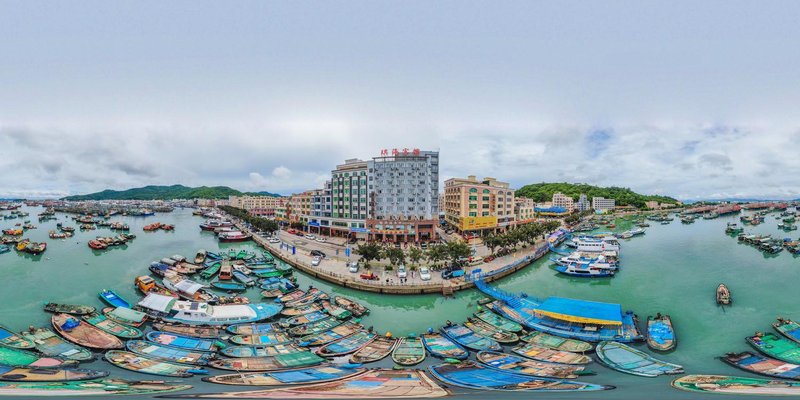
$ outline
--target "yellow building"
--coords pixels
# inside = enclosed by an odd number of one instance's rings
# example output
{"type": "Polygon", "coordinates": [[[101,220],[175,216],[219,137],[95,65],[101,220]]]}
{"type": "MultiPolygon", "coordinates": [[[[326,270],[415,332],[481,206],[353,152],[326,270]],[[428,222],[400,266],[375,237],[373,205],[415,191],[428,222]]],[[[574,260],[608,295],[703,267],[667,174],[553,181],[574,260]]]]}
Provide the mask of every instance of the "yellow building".
{"type": "Polygon", "coordinates": [[[444,196],[443,203],[446,222],[457,231],[477,233],[484,231],[492,231],[503,230],[507,227],[514,224],[515,218],[514,208],[515,204],[514,190],[509,188],[509,184],[492,178],[485,178],[479,181],[475,176],[469,176],[465,179],[461,178],[453,178],[445,181],[444,196]]]}

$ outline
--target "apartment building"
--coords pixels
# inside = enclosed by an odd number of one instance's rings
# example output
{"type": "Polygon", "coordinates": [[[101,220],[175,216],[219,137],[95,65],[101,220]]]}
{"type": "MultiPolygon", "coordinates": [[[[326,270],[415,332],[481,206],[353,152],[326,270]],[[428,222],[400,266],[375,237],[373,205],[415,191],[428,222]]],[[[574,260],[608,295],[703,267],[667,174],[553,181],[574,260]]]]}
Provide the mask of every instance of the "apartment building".
{"type": "Polygon", "coordinates": [[[515,199],[514,190],[509,188],[509,184],[489,177],[479,180],[472,174],[466,178],[454,178],[446,180],[444,191],[445,221],[457,231],[463,233],[483,233],[503,230],[515,223],[515,199]]]}
{"type": "Polygon", "coordinates": [[[602,212],[610,210],[614,211],[615,205],[615,199],[608,199],[601,197],[592,197],[592,209],[602,212]]]}
{"type": "Polygon", "coordinates": [[[564,208],[568,212],[572,212],[575,208],[574,204],[574,200],[570,197],[563,194],[559,192],[555,192],[552,197],[552,207],[564,208]]]}

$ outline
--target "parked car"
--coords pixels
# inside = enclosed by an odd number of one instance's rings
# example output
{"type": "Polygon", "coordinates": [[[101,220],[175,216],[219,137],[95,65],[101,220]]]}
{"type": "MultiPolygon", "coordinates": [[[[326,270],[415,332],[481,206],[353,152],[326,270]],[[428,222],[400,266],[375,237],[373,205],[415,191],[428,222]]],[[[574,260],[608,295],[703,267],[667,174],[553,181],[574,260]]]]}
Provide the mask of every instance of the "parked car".
{"type": "Polygon", "coordinates": [[[305,234],[304,237],[309,240],[314,240],[316,237],[314,235],[310,234],[305,234]]]}
{"type": "Polygon", "coordinates": [[[421,267],[419,271],[420,275],[420,279],[424,281],[427,281],[431,279],[431,275],[430,271],[428,267],[421,267]]]}
{"type": "Polygon", "coordinates": [[[281,242],[279,238],[275,237],[273,237],[269,239],[270,244],[271,243],[275,243],[276,244],[281,242]]]}
{"type": "Polygon", "coordinates": [[[407,276],[407,271],[405,265],[400,265],[397,270],[397,277],[400,278],[406,278],[407,276]]]}
{"type": "Polygon", "coordinates": [[[317,242],[321,243],[325,243],[327,242],[326,238],[321,237],[317,237],[315,240],[317,242]]]}
{"type": "Polygon", "coordinates": [[[316,257],[325,258],[326,256],[327,255],[323,252],[319,250],[312,250],[309,254],[316,257]]]}
{"type": "Polygon", "coordinates": [[[311,262],[311,265],[314,266],[318,266],[321,262],[321,257],[314,257],[311,262]]]}
{"type": "Polygon", "coordinates": [[[488,263],[494,260],[496,258],[492,255],[486,257],[482,260],[487,263],[488,263]]]}
{"type": "Polygon", "coordinates": [[[303,237],[304,235],[305,234],[301,231],[297,231],[294,233],[296,236],[303,237]]]}
{"type": "Polygon", "coordinates": [[[420,244],[420,248],[424,250],[428,248],[428,246],[427,242],[423,242],[420,244]]]}
{"type": "Polygon", "coordinates": [[[298,231],[292,228],[291,228],[287,230],[287,233],[292,234],[296,234],[297,232],[298,231]]]}
{"type": "Polygon", "coordinates": [[[378,275],[377,275],[372,272],[367,273],[369,274],[361,274],[360,277],[361,279],[372,280],[377,280],[379,279],[378,275]]]}
{"type": "Polygon", "coordinates": [[[348,241],[348,243],[352,244],[356,244],[357,242],[357,238],[350,238],[348,241]]]}
{"type": "Polygon", "coordinates": [[[442,269],[441,275],[443,279],[450,279],[462,276],[465,274],[463,269],[459,267],[451,267],[443,270],[442,269]]]}
{"type": "Polygon", "coordinates": [[[349,263],[348,269],[350,273],[357,273],[359,270],[359,266],[357,262],[353,262],[349,263]]]}

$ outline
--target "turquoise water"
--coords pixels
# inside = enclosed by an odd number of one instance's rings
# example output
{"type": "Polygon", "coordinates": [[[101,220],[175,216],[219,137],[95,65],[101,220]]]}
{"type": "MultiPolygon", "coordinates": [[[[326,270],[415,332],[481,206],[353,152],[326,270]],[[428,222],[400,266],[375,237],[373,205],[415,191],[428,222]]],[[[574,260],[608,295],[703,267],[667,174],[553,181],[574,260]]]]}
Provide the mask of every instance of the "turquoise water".
{"type": "MultiPolygon", "coordinates": [[[[800,304],[795,299],[794,282],[800,281],[800,260],[786,252],[769,257],[723,233],[726,222],[738,220],[737,216],[695,222],[685,226],[676,220],[670,225],[653,224],[644,236],[623,241],[622,270],[616,277],[602,280],[563,277],[554,271],[547,260],[540,260],[518,273],[495,284],[508,291],[525,292],[537,297],[560,296],[621,303],[624,310],[633,310],[643,319],[658,312],[669,314],[676,326],[679,343],[677,350],[660,358],[684,365],[688,373],[747,374],[714,359],[726,352],[748,350],[743,338],[757,330],[768,330],[776,315],[800,319],[800,304]],[[732,290],[734,305],[723,310],[714,303],[714,288],[724,281],[732,290]]],[[[40,227],[25,234],[34,241],[45,240],[50,246],[43,255],[34,257],[13,252],[0,255],[0,281],[4,283],[0,296],[0,323],[19,331],[31,325],[49,325],[49,316],[40,310],[43,302],[54,301],[102,305],[96,294],[103,288],[113,289],[131,301],[139,298],[132,284],[136,276],[146,274],[150,262],[175,253],[191,258],[200,247],[210,251],[251,245],[219,245],[213,234],[199,231],[198,224],[203,221],[186,210],[144,218],[125,217],[111,219],[127,222],[137,238],[126,247],[97,252],[88,248],[85,242],[98,235],[112,235],[107,229],[79,232],[72,239],[52,240],[46,237],[57,221],[38,224],[35,216],[42,209],[30,208],[31,220],[40,227]],[[142,232],[142,227],[154,220],[177,225],[174,232],[142,232]]],[[[454,298],[445,299],[440,296],[394,296],[365,293],[331,286],[298,273],[298,281],[304,288],[311,284],[329,292],[349,296],[369,306],[373,312],[363,320],[365,325],[398,335],[438,328],[444,320],[461,321],[474,312],[477,300],[484,297],[476,291],[458,292],[454,298]]],[[[618,386],[615,391],[589,394],[534,395],[538,398],[634,399],[691,398],[698,396],[670,389],[671,377],[643,378],[622,374],[595,363],[590,367],[599,374],[583,380],[618,386]]],[[[766,223],[756,227],[748,227],[747,231],[797,238],[798,231],[787,234],[777,229],[775,217],[769,216],[766,223]]],[[[112,371],[113,375],[137,379],[153,379],[158,377],[130,373],[98,360],[85,367],[112,371]]],[[[196,386],[195,392],[234,391],[240,388],[207,384],[195,378],[186,380],[196,386]]],[[[529,398],[531,394],[494,392],[490,398],[529,398]]],[[[0,227],[7,228],[21,220],[3,220],[0,227]]],[[[259,299],[257,290],[248,293],[253,300],[259,299]]],[[[624,221],[618,221],[619,229],[628,228],[624,221]]],[[[456,391],[462,397],[468,396],[467,391],[456,391]]],[[[392,366],[385,361],[373,366],[392,366]]],[[[59,221],[66,221],[66,216],[59,214],[59,221]]]]}

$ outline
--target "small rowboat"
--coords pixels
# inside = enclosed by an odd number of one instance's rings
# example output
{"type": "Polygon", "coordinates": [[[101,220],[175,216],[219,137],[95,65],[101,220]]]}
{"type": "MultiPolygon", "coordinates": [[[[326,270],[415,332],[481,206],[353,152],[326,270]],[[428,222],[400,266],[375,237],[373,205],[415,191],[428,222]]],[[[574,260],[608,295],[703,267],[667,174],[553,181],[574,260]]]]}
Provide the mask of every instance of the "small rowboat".
{"type": "Polygon", "coordinates": [[[673,350],[677,344],[677,340],[671,320],[668,315],[662,316],[659,313],[656,317],[648,316],[647,321],[647,345],[650,349],[663,352],[673,350]]]}
{"type": "Polygon", "coordinates": [[[234,279],[242,283],[243,285],[248,286],[254,286],[256,281],[251,277],[238,270],[234,270],[232,273],[234,279]]]}
{"type": "Polygon", "coordinates": [[[261,357],[272,356],[280,354],[290,354],[308,350],[307,348],[298,346],[291,343],[281,344],[271,346],[230,346],[225,348],[220,351],[223,355],[234,358],[255,357],[261,357]]]}
{"type": "Polygon", "coordinates": [[[458,344],[450,339],[438,333],[429,333],[422,335],[422,341],[426,349],[431,355],[442,358],[452,358],[462,360],[466,359],[469,355],[469,352],[458,344]]]}
{"type": "Polygon", "coordinates": [[[321,303],[324,310],[329,314],[339,319],[345,319],[349,318],[353,315],[351,311],[345,309],[334,304],[326,300],[321,303]]]}
{"type": "Polygon", "coordinates": [[[357,351],[371,342],[376,336],[376,334],[362,330],[351,335],[330,343],[317,349],[316,354],[326,357],[335,357],[349,354],[357,351]]]}
{"type": "Polygon", "coordinates": [[[610,386],[523,375],[511,372],[488,368],[472,361],[466,361],[458,364],[443,364],[432,366],[429,369],[436,378],[449,385],[464,388],[482,390],[541,392],[563,392],[611,390],[615,387],[610,386]]]}
{"type": "Polygon", "coordinates": [[[275,345],[291,343],[292,339],[287,335],[283,333],[264,333],[266,334],[252,335],[237,335],[230,338],[231,342],[239,345],[254,346],[273,346],[275,345]]]}
{"type": "Polygon", "coordinates": [[[205,374],[207,371],[196,366],[188,365],[183,365],[162,361],[156,358],[148,357],[125,351],[112,350],[107,352],[104,357],[110,363],[118,367],[136,372],[156,375],[176,377],[190,377],[196,374],[205,374]]]}
{"type": "Polygon", "coordinates": [[[731,294],[729,290],[726,285],[721,283],[716,290],[716,301],[718,305],[729,305],[732,303],[732,299],[731,294]]]}
{"type": "Polygon", "coordinates": [[[211,352],[215,351],[220,347],[224,347],[224,345],[213,339],[205,339],[164,332],[153,331],[146,334],[146,338],[148,341],[170,347],[188,350],[204,351],[206,352],[211,351],[211,352]]]}
{"type": "Polygon", "coordinates": [[[257,269],[253,271],[253,275],[254,275],[260,278],[278,278],[283,276],[284,274],[280,271],[270,266],[271,267],[257,269]]]}
{"type": "Polygon", "coordinates": [[[464,326],[459,324],[455,324],[448,326],[441,327],[441,332],[446,336],[465,348],[476,351],[489,350],[500,351],[502,348],[499,343],[487,337],[476,334],[475,332],[464,326]]]}
{"type": "Polygon", "coordinates": [[[210,279],[214,277],[219,271],[221,267],[221,262],[215,261],[208,265],[204,270],[200,272],[200,277],[204,279],[210,279]]]}
{"type": "Polygon", "coordinates": [[[109,372],[84,369],[39,368],[23,368],[0,365],[0,381],[27,382],[62,382],[86,380],[103,378],[109,375],[109,372]]]}
{"type": "Polygon", "coordinates": [[[0,324],[0,345],[9,347],[17,349],[29,349],[34,348],[35,345],[33,341],[24,338],[5,327],[0,324]]]}
{"type": "Polygon", "coordinates": [[[786,381],[770,379],[714,375],[686,375],[675,380],[670,384],[676,389],[693,392],[714,393],[737,395],[796,396],[800,394],[800,382],[786,381]]]}
{"type": "Polygon", "coordinates": [[[295,300],[301,298],[306,295],[306,292],[302,290],[298,289],[297,289],[279,297],[278,300],[284,303],[295,300]]]}
{"type": "Polygon", "coordinates": [[[398,343],[391,355],[393,361],[399,365],[408,366],[419,364],[426,358],[426,351],[421,339],[416,337],[404,337],[399,339],[398,343]]]}
{"type": "Polygon", "coordinates": [[[595,373],[586,370],[584,365],[571,365],[541,362],[528,359],[505,353],[489,351],[482,351],[477,353],[477,360],[488,367],[494,369],[512,372],[523,375],[548,377],[566,379],[574,379],[581,375],[591,375],[595,373]]]}
{"type": "Polygon", "coordinates": [[[668,363],[654,358],[643,352],[621,343],[604,341],[599,343],[596,348],[596,354],[601,361],[609,367],[618,371],[635,375],[649,377],[654,377],[665,374],[680,374],[684,372],[683,367],[679,365],[668,363]]]}
{"type": "Polygon", "coordinates": [[[119,307],[132,308],[132,305],[127,301],[117,294],[112,290],[104,290],[99,293],[99,297],[106,303],[114,307],[119,307]]]}
{"type": "Polygon", "coordinates": [[[322,306],[316,303],[313,303],[308,305],[295,308],[286,308],[282,309],[281,313],[282,315],[291,317],[295,316],[299,316],[316,312],[323,310],[322,306]]]}
{"type": "Polygon", "coordinates": [[[297,299],[292,300],[284,302],[285,307],[293,308],[311,304],[319,300],[325,300],[330,297],[325,293],[316,288],[311,288],[306,294],[306,295],[297,299]]]}
{"type": "Polygon", "coordinates": [[[353,322],[347,322],[326,331],[301,337],[296,341],[303,346],[321,346],[354,333],[363,328],[360,324],[353,322]]]}
{"type": "Polygon", "coordinates": [[[241,283],[235,282],[227,282],[215,281],[209,285],[214,289],[229,292],[243,292],[247,289],[245,285],[241,283]]]}
{"type": "Polygon", "coordinates": [[[225,332],[222,328],[213,327],[197,326],[176,324],[160,323],[153,323],[153,329],[160,331],[178,334],[198,338],[215,339],[224,336],[225,332]]]}
{"type": "Polygon", "coordinates": [[[54,313],[64,313],[78,315],[86,315],[91,314],[96,312],[95,307],[84,305],[63,304],[50,302],[44,305],[44,311],[54,313]]]}
{"type": "Polygon", "coordinates": [[[590,363],[592,361],[590,357],[585,355],[571,352],[556,350],[533,343],[529,343],[512,348],[512,352],[522,356],[528,358],[538,361],[574,365],[581,365],[590,363]]]}
{"type": "Polygon", "coordinates": [[[381,336],[379,335],[366,345],[357,351],[351,356],[350,361],[351,363],[360,364],[374,362],[378,361],[390,355],[399,341],[397,339],[386,336],[381,336]]]}
{"type": "Polygon", "coordinates": [[[323,363],[325,359],[309,351],[287,354],[283,354],[267,357],[229,358],[215,360],[209,363],[209,366],[219,369],[247,372],[250,371],[271,371],[317,365],[323,363]]]}
{"type": "Polygon", "coordinates": [[[501,344],[514,344],[520,340],[519,336],[515,333],[499,330],[479,319],[473,318],[463,324],[465,326],[477,334],[492,339],[501,344]]]}
{"type": "Polygon", "coordinates": [[[80,398],[91,396],[134,395],[143,396],[173,392],[190,389],[190,385],[178,385],[152,381],[129,381],[113,378],[98,380],[67,382],[14,382],[0,383],[0,396],[17,396],[22,398],[35,397],[50,397],[73,396],[80,398]]]}
{"type": "Polygon", "coordinates": [[[87,315],[82,317],[87,323],[105,332],[124,339],[133,339],[142,337],[143,335],[142,331],[136,328],[135,328],[120,324],[104,316],[103,314],[94,314],[87,315]]]}
{"type": "Polygon", "coordinates": [[[576,353],[582,353],[591,351],[594,346],[590,343],[579,340],[563,338],[545,333],[536,331],[532,331],[531,333],[522,337],[521,340],[527,343],[532,343],[539,346],[561,351],[566,351],[576,353]]]}
{"type": "Polygon", "coordinates": [[[316,311],[314,312],[290,318],[286,321],[287,324],[293,326],[310,324],[330,317],[330,315],[322,311],[316,311]]]}
{"type": "Polygon", "coordinates": [[[327,317],[327,318],[319,320],[315,322],[308,324],[294,327],[289,329],[288,333],[294,336],[303,336],[323,332],[341,324],[343,322],[333,317],[327,317]]]}
{"type": "Polygon", "coordinates": [[[76,344],[89,348],[101,350],[116,349],[124,348],[123,342],[117,337],[74,317],[71,314],[54,314],[51,318],[52,325],[57,332],[66,339],[76,344]]]}
{"type": "Polygon", "coordinates": [[[78,362],[74,360],[65,360],[57,358],[42,357],[35,353],[30,351],[0,346],[0,366],[20,367],[39,368],[47,368],[71,366],[78,362]]]}
{"type": "Polygon", "coordinates": [[[736,367],[755,374],[759,374],[775,378],[800,380],[800,365],[789,363],[749,352],[744,352],[740,353],[729,353],[720,358],[725,362],[736,367]]]}
{"type": "Polygon", "coordinates": [[[337,296],[333,298],[335,304],[351,312],[355,316],[361,316],[367,313],[369,313],[369,309],[358,303],[350,299],[341,296],[337,296]]]}
{"type": "Polygon", "coordinates": [[[22,333],[24,338],[32,341],[36,344],[35,349],[46,356],[55,357],[78,361],[88,361],[94,358],[92,354],[89,350],[71,343],[65,340],[47,328],[40,328],[22,333]]]}
{"type": "Polygon", "coordinates": [[[772,324],[774,329],[783,336],[790,340],[795,342],[800,343],[800,324],[797,323],[789,319],[779,318],[778,321],[772,324]]]}
{"type": "Polygon", "coordinates": [[[282,328],[276,323],[248,323],[246,324],[241,324],[231,325],[226,328],[226,331],[232,334],[237,335],[254,335],[266,333],[274,333],[281,332],[282,328]]]}
{"type": "Polygon", "coordinates": [[[145,313],[128,308],[122,307],[107,307],[102,310],[102,314],[108,318],[123,325],[138,327],[142,326],[147,321],[147,316],[145,313]]]}
{"type": "Polygon", "coordinates": [[[760,333],[755,336],[747,337],[746,340],[750,345],[760,352],[768,356],[791,363],[800,364],[800,343],[795,342],[778,336],[771,333],[760,333]]]}
{"type": "Polygon", "coordinates": [[[299,385],[317,384],[345,379],[362,374],[367,371],[362,368],[351,369],[338,367],[333,365],[325,365],[324,366],[296,369],[283,371],[256,373],[238,374],[221,375],[203,378],[204,381],[218,384],[260,386],[299,385]]]}
{"type": "Polygon", "coordinates": [[[489,311],[482,311],[475,314],[474,313],[475,317],[500,330],[516,333],[520,333],[523,329],[522,325],[514,321],[508,319],[493,312],[489,311]]]}
{"type": "Polygon", "coordinates": [[[214,357],[214,353],[190,350],[186,350],[169,347],[141,340],[129,340],[126,344],[127,349],[133,353],[166,361],[184,364],[206,365],[214,357]]]}
{"type": "Polygon", "coordinates": [[[197,252],[194,260],[195,262],[195,264],[201,264],[205,261],[207,254],[207,252],[206,251],[201,249],[197,252]]]}

